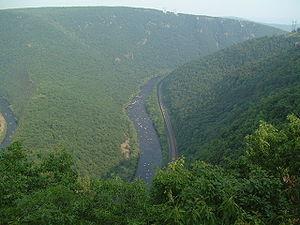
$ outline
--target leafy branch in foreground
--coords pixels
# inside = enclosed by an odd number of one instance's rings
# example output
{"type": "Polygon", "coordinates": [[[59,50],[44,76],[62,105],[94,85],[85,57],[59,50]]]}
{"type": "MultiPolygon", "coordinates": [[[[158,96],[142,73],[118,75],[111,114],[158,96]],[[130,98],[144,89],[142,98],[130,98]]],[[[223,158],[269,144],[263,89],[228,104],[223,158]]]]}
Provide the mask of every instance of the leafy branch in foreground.
{"type": "Polygon", "coordinates": [[[58,150],[51,152],[48,156],[37,161],[31,161],[22,147],[18,142],[14,144],[0,154],[0,224],[133,224],[196,224],[215,225],[219,224],[230,225],[234,224],[244,225],[269,224],[276,225],[297,224],[299,220],[299,193],[300,119],[294,115],[288,117],[289,122],[279,129],[262,121],[256,131],[246,138],[247,146],[247,152],[237,160],[228,161],[224,167],[212,165],[202,161],[198,161],[191,165],[187,164],[183,158],[169,164],[167,168],[159,171],[154,180],[150,191],[140,180],[130,183],[117,178],[104,180],[80,176],[75,169],[72,157],[64,150],[58,150]]]}

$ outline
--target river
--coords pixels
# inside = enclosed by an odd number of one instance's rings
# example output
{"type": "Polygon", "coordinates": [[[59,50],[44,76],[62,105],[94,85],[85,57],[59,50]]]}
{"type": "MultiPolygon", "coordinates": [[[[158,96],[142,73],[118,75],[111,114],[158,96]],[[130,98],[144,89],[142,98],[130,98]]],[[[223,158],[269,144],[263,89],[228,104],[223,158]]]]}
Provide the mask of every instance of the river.
{"type": "Polygon", "coordinates": [[[11,143],[12,142],[12,138],[17,128],[17,120],[12,110],[11,111],[10,105],[7,101],[6,99],[0,97],[0,111],[3,115],[6,121],[7,125],[6,134],[4,139],[0,145],[0,149],[8,147],[11,143]]]}
{"type": "Polygon", "coordinates": [[[151,183],[155,174],[156,170],[162,166],[162,152],[160,143],[159,138],[156,132],[152,121],[146,110],[146,101],[148,97],[156,86],[157,82],[160,78],[157,77],[150,80],[143,86],[141,88],[139,95],[134,98],[129,105],[127,109],[129,117],[134,124],[138,134],[138,138],[140,151],[140,157],[138,162],[138,166],[136,172],[136,177],[143,180],[149,184],[151,183]]]}
{"type": "MultiPolygon", "coordinates": [[[[149,184],[152,182],[154,176],[157,169],[161,168],[162,164],[162,152],[160,142],[152,121],[146,110],[146,101],[149,96],[152,92],[153,88],[155,88],[159,79],[161,79],[158,77],[150,79],[143,87],[142,85],[139,95],[134,98],[129,105],[127,109],[128,114],[136,129],[138,134],[138,138],[140,151],[140,157],[138,162],[138,166],[136,172],[136,177],[143,180],[149,184]]],[[[7,147],[11,144],[13,136],[16,130],[18,125],[17,120],[13,112],[10,107],[10,105],[6,99],[0,97],[0,111],[3,115],[5,119],[7,124],[7,128],[5,137],[2,143],[0,143],[0,149],[7,147]]]]}

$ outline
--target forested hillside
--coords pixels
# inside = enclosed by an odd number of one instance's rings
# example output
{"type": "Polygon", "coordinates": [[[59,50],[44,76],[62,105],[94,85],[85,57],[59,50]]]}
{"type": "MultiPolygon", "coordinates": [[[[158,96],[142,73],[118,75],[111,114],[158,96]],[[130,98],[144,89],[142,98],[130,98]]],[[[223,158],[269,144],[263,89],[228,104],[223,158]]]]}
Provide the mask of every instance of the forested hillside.
{"type": "Polygon", "coordinates": [[[17,142],[5,151],[0,152],[0,224],[105,224],[109,225],[148,224],[197,225],[201,224],[210,225],[294,225],[299,224],[299,155],[300,119],[291,114],[284,123],[282,130],[262,121],[256,131],[247,138],[247,153],[235,161],[228,163],[225,167],[215,166],[199,161],[190,166],[186,166],[183,159],[173,162],[165,169],[160,171],[155,178],[152,186],[149,191],[142,182],[137,181],[129,183],[117,178],[108,180],[103,180],[80,175],[74,170],[72,157],[65,151],[61,150],[52,151],[47,157],[39,158],[38,162],[30,160],[25,150],[17,142]]]}
{"type": "Polygon", "coordinates": [[[0,81],[0,95],[9,101],[19,121],[19,127],[14,139],[21,140],[25,147],[32,150],[33,156],[38,152],[45,153],[47,149],[65,147],[72,152],[78,169],[85,174],[102,175],[126,159],[121,150],[121,144],[129,140],[131,155],[126,167],[134,167],[138,152],[135,132],[123,108],[145,80],[169,70],[180,64],[199,56],[203,56],[235,43],[256,37],[281,33],[277,29],[249,22],[244,22],[227,19],[167,13],[153,10],[122,8],[89,7],[87,8],[56,8],[34,9],[0,10],[0,81]]]}
{"type": "Polygon", "coordinates": [[[261,119],[280,126],[288,114],[293,113],[299,116],[300,110],[300,50],[296,43],[300,41],[300,35],[295,33],[289,35],[251,40],[231,47],[211,55],[192,62],[180,67],[169,75],[163,84],[165,97],[175,130],[180,153],[192,160],[200,159],[215,163],[222,164],[228,158],[235,158],[244,153],[245,145],[243,140],[245,136],[253,132],[261,119]]]}

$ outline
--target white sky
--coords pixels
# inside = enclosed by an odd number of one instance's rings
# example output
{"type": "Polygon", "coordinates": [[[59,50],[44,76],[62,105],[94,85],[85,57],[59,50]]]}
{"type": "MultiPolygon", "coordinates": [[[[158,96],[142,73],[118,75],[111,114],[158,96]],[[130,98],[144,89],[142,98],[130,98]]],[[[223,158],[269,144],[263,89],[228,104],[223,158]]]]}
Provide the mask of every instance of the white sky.
{"type": "Polygon", "coordinates": [[[100,5],[109,6],[125,6],[140,7],[160,9],[160,10],[165,9],[167,10],[192,14],[197,14],[215,16],[234,16],[253,20],[261,22],[276,23],[291,24],[293,20],[297,20],[300,24],[300,0],[0,0],[0,9],[8,8],[29,7],[63,6],[102,6],[100,5]]]}

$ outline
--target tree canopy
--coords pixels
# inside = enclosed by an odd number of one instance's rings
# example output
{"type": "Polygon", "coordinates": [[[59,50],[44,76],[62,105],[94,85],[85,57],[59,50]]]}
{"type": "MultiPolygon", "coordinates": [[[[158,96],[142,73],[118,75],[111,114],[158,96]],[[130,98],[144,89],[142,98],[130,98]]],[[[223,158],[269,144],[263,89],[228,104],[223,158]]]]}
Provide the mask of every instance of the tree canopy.
{"type": "Polygon", "coordinates": [[[70,154],[64,150],[53,150],[48,156],[32,161],[19,143],[14,144],[0,154],[0,224],[133,224],[202,224],[211,225],[222,224],[227,225],[238,224],[242,225],[255,224],[290,225],[299,223],[299,195],[300,119],[294,115],[290,115],[282,128],[277,128],[262,121],[256,131],[247,137],[246,153],[238,159],[229,161],[223,166],[217,166],[201,161],[188,165],[183,158],[170,164],[166,168],[159,171],[155,178],[150,190],[141,181],[127,182],[119,178],[107,179],[99,179],[82,176],[75,170],[74,163],[70,154]]]}

